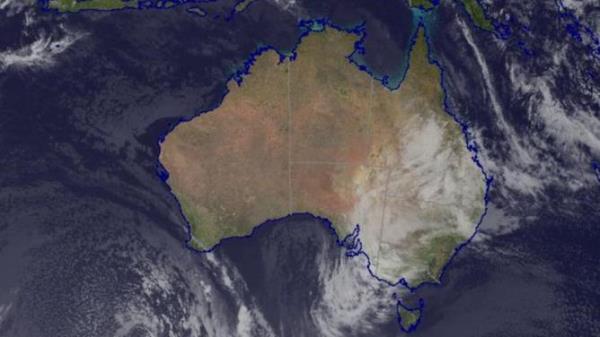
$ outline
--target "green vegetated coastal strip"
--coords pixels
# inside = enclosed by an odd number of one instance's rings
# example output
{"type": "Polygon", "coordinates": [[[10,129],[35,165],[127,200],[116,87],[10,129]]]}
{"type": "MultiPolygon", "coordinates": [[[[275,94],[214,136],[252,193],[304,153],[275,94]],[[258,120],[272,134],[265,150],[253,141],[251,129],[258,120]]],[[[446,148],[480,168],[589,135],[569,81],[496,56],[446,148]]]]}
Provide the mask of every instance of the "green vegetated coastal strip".
{"type": "Polygon", "coordinates": [[[411,7],[414,7],[426,9],[430,9],[434,7],[434,4],[429,0],[409,0],[409,3],[411,7]]]}
{"type": "MultiPolygon", "coordinates": [[[[460,1],[471,18],[476,25],[481,28],[489,31],[493,30],[493,24],[486,16],[484,9],[481,5],[477,0],[460,0],[460,1]]],[[[430,0],[408,0],[411,7],[424,9],[427,10],[432,9],[436,5],[430,0]]]]}
{"type": "Polygon", "coordinates": [[[137,8],[138,0],[87,0],[83,1],[79,0],[52,0],[48,2],[48,8],[55,9],[61,12],[75,12],[83,10],[110,10],[130,8],[137,8]]]}
{"type": "Polygon", "coordinates": [[[241,12],[247,8],[251,3],[255,2],[255,0],[243,0],[239,2],[238,3],[234,8],[236,12],[241,12]]]}
{"type": "Polygon", "coordinates": [[[489,30],[493,30],[493,26],[491,21],[486,17],[484,10],[477,0],[461,0],[467,12],[470,16],[476,25],[484,29],[489,30]]]}
{"type": "MultiPolygon", "coordinates": [[[[139,0],[50,0],[48,3],[48,8],[55,9],[61,12],[76,12],[84,10],[108,10],[138,8],[139,0]]],[[[488,30],[492,30],[493,26],[491,22],[486,16],[484,10],[477,0],[461,0],[467,12],[478,27],[488,30]]],[[[434,7],[432,0],[409,0],[410,6],[426,9],[430,9],[434,7]]],[[[245,0],[236,5],[236,11],[241,11],[255,0],[245,0]]],[[[165,7],[168,7],[169,1],[164,2],[165,7]]],[[[175,5],[175,2],[170,3],[175,5]]]]}

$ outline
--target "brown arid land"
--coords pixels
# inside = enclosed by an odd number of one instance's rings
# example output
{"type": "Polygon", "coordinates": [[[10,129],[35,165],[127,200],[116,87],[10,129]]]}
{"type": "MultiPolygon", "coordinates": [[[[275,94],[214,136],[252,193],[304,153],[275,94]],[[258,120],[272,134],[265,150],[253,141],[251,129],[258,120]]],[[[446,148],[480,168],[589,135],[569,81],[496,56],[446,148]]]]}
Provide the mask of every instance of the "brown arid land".
{"type": "Polygon", "coordinates": [[[358,36],[328,28],[322,32],[310,33],[298,46],[296,59],[280,61],[279,55],[272,51],[260,55],[241,85],[231,80],[228,94],[218,108],[177,126],[162,143],[160,160],[170,174],[169,183],[192,227],[192,245],[199,249],[209,249],[225,237],[246,235],[256,226],[270,219],[277,219],[293,213],[307,212],[330,220],[340,236],[348,234],[359,224],[363,250],[369,255],[374,273],[391,281],[404,277],[411,284],[425,280],[436,280],[442,268],[457,245],[471,236],[484,208],[485,177],[472,160],[459,125],[443,109],[439,70],[428,62],[426,41],[421,31],[412,50],[409,71],[399,90],[390,90],[348,61],[358,36]]]}

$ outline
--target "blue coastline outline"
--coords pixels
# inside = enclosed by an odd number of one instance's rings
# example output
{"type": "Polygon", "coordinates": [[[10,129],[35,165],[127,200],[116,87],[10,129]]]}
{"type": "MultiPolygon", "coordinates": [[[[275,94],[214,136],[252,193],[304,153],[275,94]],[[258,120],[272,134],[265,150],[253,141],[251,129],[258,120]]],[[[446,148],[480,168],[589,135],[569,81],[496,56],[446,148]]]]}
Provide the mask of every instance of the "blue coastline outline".
{"type": "MultiPolygon", "coordinates": [[[[429,62],[437,66],[440,72],[440,84],[444,93],[443,105],[445,110],[461,127],[467,148],[472,153],[472,158],[484,176],[486,184],[484,199],[485,209],[476,225],[472,236],[457,246],[442,269],[439,277],[441,281],[454,257],[473,240],[488,210],[488,205],[490,201],[489,192],[493,182],[493,177],[487,173],[478,158],[478,148],[467,122],[459,118],[450,108],[445,83],[445,70],[439,61],[432,55],[429,33],[422,17],[416,31],[422,26],[427,40],[429,62]]],[[[431,286],[441,286],[441,283],[424,282],[412,288],[402,279],[395,283],[379,278],[371,272],[369,258],[362,250],[362,245],[359,238],[360,227],[356,226],[355,230],[344,238],[340,238],[329,220],[311,215],[322,222],[336,239],[337,245],[345,249],[348,257],[362,255],[367,258],[369,273],[378,281],[393,286],[403,286],[413,293],[422,287],[431,286]]],[[[565,24],[565,30],[577,42],[584,44],[582,33],[593,43],[587,46],[594,57],[600,58],[600,38],[590,27],[586,25],[560,0],[555,0],[558,16],[565,24]]],[[[366,35],[365,25],[346,28],[335,25],[329,19],[301,20],[300,25],[305,25],[311,22],[362,36],[356,44],[354,52],[348,56],[349,61],[392,90],[397,86],[390,87],[389,75],[376,75],[357,59],[352,59],[352,55],[365,53],[362,43],[366,35]]],[[[244,236],[225,238],[209,250],[200,251],[190,246],[191,234],[191,227],[184,214],[180,204],[167,182],[169,175],[157,158],[156,174],[165,184],[175,200],[187,226],[188,236],[184,246],[197,254],[212,252],[225,241],[246,239],[253,236],[256,230],[261,226],[282,220],[302,213],[291,214],[282,218],[268,220],[254,227],[250,233],[244,236]]],[[[147,9],[167,10],[179,5],[193,3],[198,4],[215,2],[219,0],[175,0],[171,6],[162,7],[159,0],[139,0],[137,8],[124,8],[105,10],[86,9],[85,11],[115,11],[147,9]]],[[[240,86],[244,76],[250,73],[250,69],[258,56],[267,51],[272,50],[279,54],[281,62],[289,56],[271,46],[261,46],[249,55],[242,68],[230,76],[226,81],[235,80],[240,86]]],[[[407,328],[403,327],[399,313],[397,319],[402,331],[409,333],[414,331],[422,320],[422,313],[425,307],[424,299],[420,298],[416,307],[409,307],[394,296],[397,301],[397,313],[400,309],[419,313],[417,321],[407,328]]],[[[182,118],[170,125],[169,129],[160,135],[158,139],[159,149],[166,136],[180,123],[186,122],[204,113],[214,110],[220,106],[228,92],[227,88],[219,100],[208,108],[194,113],[192,117],[182,118]]],[[[513,28],[507,23],[503,23],[488,15],[486,8],[482,7],[488,19],[492,21],[494,28],[493,34],[497,39],[507,40],[511,37],[513,28]]],[[[42,11],[62,15],[74,13],[63,13],[49,6],[49,0],[36,0],[42,11]]],[[[515,43],[526,55],[533,56],[532,51],[527,49],[524,41],[520,40],[515,43]]],[[[600,183],[600,162],[593,160],[591,166],[600,183]]],[[[235,16],[234,7],[225,19],[227,21],[233,20],[235,16]]],[[[420,10],[422,14],[433,11],[439,2],[434,0],[434,9],[420,10]]],[[[476,29],[487,31],[476,25],[471,18],[468,23],[476,29]]],[[[311,32],[303,32],[297,42],[296,47],[302,38],[311,32]]],[[[402,82],[408,70],[407,66],[399,82],[402,82]]],[[[528,31],[528,27],[518,24],[522,30],[528,31]]],[[[410,48],[414,45],[416,33],[415,31],[410,48]]],[[[482,0],[476,0],[480,5],[482,0]]]]}
{"type": "Polygon", "coordinates": [[[97,9],[93,8],[83,9],[71,12],[71,11],[62,12],[56,8],[52,8],[50,5],[51,0],[37,0],[38,6],[44,11],[59,14],[75,14],[79,12],[107,12],[139,10],[168,10],[181,5],[190,4],[198,4],[215,2],[220,0],[170,0],[166,2],[162,0],[137,0],[137,7],[133,6],[129,7],[106,9],[97,9]]]}
{"type": "MultiPolygon", "coordinates": [[[[226,79],[225,83],[234,80],[241,86],[244,76],[248,75],[257,58],[267,51],[275,51],[279,56],[282,63],[287,57],[291,61],[295,60],[297,48],[304,37],[327,27],[359,36],[352,53],[346,57],[348,61],[390,90],[398,89],[408,73],[410,65],[409,57],[407,57],[406,66],[402,66],[402,73],[398,80],[390,80],[390,75],[377,75],[358,57],[365,54],[364,41],[367,35],[365,22],[349,27],[337,25],[327,18],[319,18],[307,20],[301,20],[298,24],[302,31],[292,51],[288,53],[283,52],[270,45],[259,46],[250,54],[239,69],[226,79]]],[[[442,286],[441,282],[428,281],[412,286],[403,278],[393,282],[377,276],[372,270],[370,257],[362,250],[362,244],[359,238],[360,226],[356,226],[353,232],[341,238],[329,220],[309,213],[293,213],[277,219],[269,219],[257,225],[246,235],[222,238],[219,243],[209,249],[199,250],[191,246],[192,236],[191,225],[184,214],[180,203],[167,182],[170,174],[157,159],[156,174],[165,184],[177,203],[178,210],[185,222],[188,236],[183,246],[198,254],[206,254],[214,251],[225,242],[250,238],[263,226],[301,215],[308,215],[320,221],[335,239],[337,246],[346,250],[345,255],[349,258],[363,256],[367,262],[367,271],[377,281],[391,287],[402,287],[413,293],[426,286],[442,286]]],[[[413,8],[414,27],[407,52],[409,56],[415,44],[419,29],[424,29],[425,37],[428,48],[428,61],[437,67],[440,73],[440,84],[444,94],[443,108],[461,128],[467,149],[471,154],[471,158],[485,178],[484,209],[471,236],[457,246],[440,271],[438,279],[441,281],[451,263],[458,253],[471,242],[479,231],[480,226],[487,213],[490,200],[489,193],[494,178],[486,172],[478,157],[478,148],[468,124],[452,111],[448,102],[448,95],[445,84],[445,70],[439,61],[432,55],[430,37],[425,21],[426,14],[432,13],[436,6],[427,10],[423,9],[413,8]]],[[[406,304],[394,293],[398,325],[403,332],[408,333],[414,332],[422,320],[425,304],[425,300],[419,297],[417,306],[413,307],[406,304]],[[402,323],[401,310],[418,313],[418,319],[406,328],[402,323]]],[[[159,6],[160,2],[156,0],[145,1],[140,0],[137,8],[124,8],[105,10],[86,9],[85,11],[118,11],[151,9],[167,10],[179,5],[193,3],[197,4],[214,2],[219,0],[178,0],[172,5],[165,7],[159,6]]],[[[190,117],[181,118],[175,122],[170,124],[168,129],[158,136],[158,147],[178,124],[187,122],[203,114],[217,109],[229,92],[226,88],[219,100],[214,104],[205,109],[197,111],[190,117]]],[[[64,15],[74,13],[63,13],[49,6],[49,0],[37,0],[43,11],[64,15]]],[[[225,17],[225,22],[235,19],[235,13],[230,11],[230,15],[225,17]]],[[[502,38],[498,31],[499,26],[495,24],[496,36],[502,38]]],[[[481,28],[471,22],[477,29],[481,28]]]]}
{"type": "Polygon", "coordinates": [[[595,161],[594,159],[591,164],[592,169],[594,172],[599,183],[600,183],[600,161],[595,161]]]}
{"type": "MultiPolygon", "coordinates": [[[[193,235],[191,225],[184,214],[180,203],[167,182],[169,174],[164,166],[158,161],[157,168],[157,174],[166,185],[176,201],[181,215],[185,219],[188,236],[185,243],[185,247],[199,254],[206,254],[214,251],[224,243],[253,237],[258,229],[266,225],[286,220],[299,215],[308,215],[318,220],[326,227],[335,239],[337,246],[346,250],[345,255],[349,258],[361,256],[367,261],[367,270],[373,279],[390,287],[402,287],[412,293],[425,286],[440,286],[442,282],[426,281],[411,287],[404,277],[396,281],[391,281],[376,275],[373,271],[370,257],[362,249],[362,244],[359,237],[360,231],[360,225],[356,225],[354,231],[342,238],[334,228],[330,220],[306,212],[294,213],[275,219],[269,219],[253,227],[249,234],[222,238],[215,246],[200,250],[192,246],[193,235]]],[[[252,67],[259,56],[268,51],[273,51],[278,54],[281,62],[287,59],[292,62],[296,59],[297,55],[296,51],[303,39],[310,34],[329,28],[356,35],[360,38],[355,44],[353,52],[346,57],[347,61],[356,66],[358,70],[366,73],[390,90],[395,90],[399,88],[410,68],[410,63],[405,68],[398,85],[391,85],[388,76],[375,75],[368,66],[356,60],[356,56],[365,53],[364,42],[367,35],[364,23],[349,27],[337,25],[327,18],[320,18],[308,20],[302,20],[298,23],[301,32],[292,51],[287,54],[269,45],[263,45],[256,48],[248,57],[237,71],[228,78],[227,82],[234,80],[241,86],[245,76],[249,75],[252,67]]],[[[410,40],[409,56],[414,46],[420,29],[424,29],[425,37],[428,48],[428,62],[437,67],[440,73],[440,84],[444,93],[443,104],[444,109],[460,127],[463,134],[467,150],[471,153],[471,158],[482,174],[485,184],[483,203],[484,209],[470,237],[456,247],[440,271],[438,279],[441,280],[451,262],[459,252],[470,243],[479,231],[480,226],[488,211],[489,193],[493,179],[484,168],[479,159],[477,145],[470,131],[469,124],[452,111],[448,102],[448,96],[445,86],[445,71],[441,63],[434,58],[431,51],[429,33],[425,24],[425,12],[417,9],[420,14],[410,40]]],[[[414,331],[420,323],[425,306],[424,300],[419,298],[417,307],[409,306],[396,296],[397,320],[401,330],[407,333],[414,331]],[[418,319],[412,324],[407,327],[403,326],[400,310],[418,313],[418,319]]],[[[207,112],[213,111],[221,105],[229,90],[225,89],[223,94],[217,102],[208,108],[195,113],[191,117],[181,118],[170,125],[168,130],[160,135],[158,142],[159,150],[166,137],[178,124],[187,122],[207,112]]]]}

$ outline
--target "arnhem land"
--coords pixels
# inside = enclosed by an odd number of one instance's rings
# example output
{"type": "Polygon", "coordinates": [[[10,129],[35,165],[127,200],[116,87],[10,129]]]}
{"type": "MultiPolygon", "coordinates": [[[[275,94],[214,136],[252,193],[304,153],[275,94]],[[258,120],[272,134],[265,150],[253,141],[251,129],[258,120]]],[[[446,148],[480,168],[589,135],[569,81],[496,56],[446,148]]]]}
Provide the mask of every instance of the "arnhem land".
{"type": "Polygon", "coordinates": [[[426,39],[421,31],[411,52],[409,71],[399,89],[390,90],[348,61],[358,36],[328,28],[305,36],[298,47],[296,60],[281,60],[277,52],[269,51],[260,55],[241,85],[232,80],[229,84],[229,92],[219,107],[178,125],[161,144],[160,160],[169,173],[168,182],[179,201],[192,229],[192,245],[198,249],[209,249],[226,237],[247,235],[256,226],[268,220],[306,212],[329,219],[340,236],[350,233],[359,223],[362,248],[370,258],[372,271],[380,277],[394,282],[403,276],[411,286],[427,280],[437,280],[444,265],[458,245],[472,235],[484,208],[485,177],[472,159],[460,127],[443,108],[443,95],[438,68],[428,62],[426,39]]]}

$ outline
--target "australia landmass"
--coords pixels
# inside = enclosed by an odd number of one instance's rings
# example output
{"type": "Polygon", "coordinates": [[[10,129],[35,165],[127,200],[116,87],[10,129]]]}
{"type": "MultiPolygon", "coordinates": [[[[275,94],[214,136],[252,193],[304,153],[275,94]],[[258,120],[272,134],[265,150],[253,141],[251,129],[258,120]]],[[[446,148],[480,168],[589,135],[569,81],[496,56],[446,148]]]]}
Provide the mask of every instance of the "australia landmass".
{"type": "Polygon", "coordinates": [[[438,68],[429,63],[424,33],[420,32],[411,53],[409,71],[398,90],[390,90],[348,60],[360,36],[330,28],[304,36],[293,58],[283,58],[274,51],[265,52],[257,58],[241,84],[233,80],[228,84],[229,91],[218,108],[178,125],[166,136],[161,146],[160,161],[169,173],[168,183],[178,199],[191,226],[192,244],[196,249],[208,250],[227,237],[247,235],[256,226],[267,220],[281,218],[294,213],[308,213],[329,219],[340,237],[351,233],[359,224],[362,249],[370,258],[372,273],[393,283],[402,278],[410,284],[438,279],[443,267],[458,245],[471,237],[484,210],[485,176],[473,160],[460,126],[443,108],[443,92],[438,68]]]}

